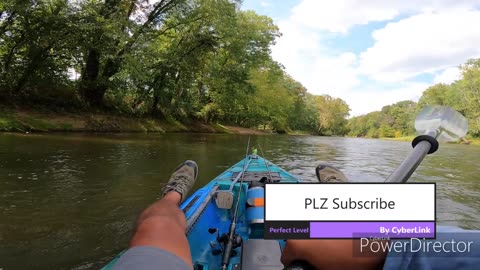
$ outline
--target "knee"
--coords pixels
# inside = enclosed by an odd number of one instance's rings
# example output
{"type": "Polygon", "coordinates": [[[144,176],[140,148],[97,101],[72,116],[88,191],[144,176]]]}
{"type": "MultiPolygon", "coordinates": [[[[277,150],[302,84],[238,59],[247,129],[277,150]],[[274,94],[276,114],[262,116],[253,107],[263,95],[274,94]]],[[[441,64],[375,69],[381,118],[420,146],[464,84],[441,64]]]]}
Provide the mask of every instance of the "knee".
{"type": "Polygon", "coordinates": [[[165,231],[165,229],[174,228],[179,226],[177,219],[167,216],[152,216],[145,218],[139,225],[139,230],[157,230],[161,229],[165,231]]]}
{"type": "Polygon", "coordinates": [[[184,214],[177,206],[173,206],[165,204],[163,205],[154,205],[150,207],[143,211],[138,220],[138,224],[144,223],[149,218],[148,224],[152,224],[152,226],[158,225],[162,225],[162,226],[166,225],[173,224],[178,227],[186,228],[186,219],[184,214]]]}
{"type": "Polygon", "coordinates": [[[169,216],[154,216],[146,218],[138,224],[134,235],[130,243],[131,246],[154,246],[164,248],[165,243],[173,242],[174,243],[180,239],[185,237],[185,227],[181,226],[176,218],[169,216]]]}
{"type": "Polygon", "coordinates": [[[160,230],[164,231],[179,230],[186,231],[186,220],[183,212],[179,211],[180,212],[173,215],[157,215],[157,214],[145,216],[138,224],[137,231],[151,231],[160,230]]]}

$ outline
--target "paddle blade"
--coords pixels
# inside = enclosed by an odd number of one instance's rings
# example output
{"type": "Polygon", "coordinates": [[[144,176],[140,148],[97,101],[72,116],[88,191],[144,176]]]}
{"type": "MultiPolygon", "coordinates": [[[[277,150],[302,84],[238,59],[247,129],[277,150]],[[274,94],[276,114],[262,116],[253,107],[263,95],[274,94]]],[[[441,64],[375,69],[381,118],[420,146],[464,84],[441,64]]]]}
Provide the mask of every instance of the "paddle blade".
{"type": "Polygon", "coordinates": [[[468,122],[466,118],[458,112],[449,107],[443,106],[427,106],[420,112],[415,121],[415,128],[418,135],[429,135],[436,138],[440,142],[455,141],[465,136],[468,130],[468,122]]]}

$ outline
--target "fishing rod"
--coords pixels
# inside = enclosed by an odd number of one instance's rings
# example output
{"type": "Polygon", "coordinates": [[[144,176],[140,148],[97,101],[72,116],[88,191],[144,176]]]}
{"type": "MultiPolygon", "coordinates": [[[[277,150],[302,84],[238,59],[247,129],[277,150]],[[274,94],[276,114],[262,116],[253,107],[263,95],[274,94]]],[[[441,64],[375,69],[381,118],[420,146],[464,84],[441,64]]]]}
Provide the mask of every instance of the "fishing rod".
{"type": "Polygon", "coordinates": [[[240,198],[243,186],[244,177],[244,173],[247,169],[249,165],[248,154],[250,142],[250,137],[249,135],[247,146],[245,157],[245,165],[241,173],[242,175],[241,177],[239,190],[237,196],[237,200],[232,221],[230,225],[228,235],[224,235],[221,237],[225,245],[222,261],[222,270],[227,270],[230,260],[231,254],[233,249],[241,245],[242,241],[241,236],[235,234],[236,222],[237,217],[238,213],[240,198]],[[224,238],[229,237],[226,239],[224,238]]]}
{"type": "Polygon", "coordinates": [[[258,146],[260,150],[262,156],[267,170],[267,172],[269,176],[270,182],[273,182],[273,180],[270,169],[269,168],[269,167],[265,158],[265,156],[262,149],[260,145],[258,143],[258,146]]]}

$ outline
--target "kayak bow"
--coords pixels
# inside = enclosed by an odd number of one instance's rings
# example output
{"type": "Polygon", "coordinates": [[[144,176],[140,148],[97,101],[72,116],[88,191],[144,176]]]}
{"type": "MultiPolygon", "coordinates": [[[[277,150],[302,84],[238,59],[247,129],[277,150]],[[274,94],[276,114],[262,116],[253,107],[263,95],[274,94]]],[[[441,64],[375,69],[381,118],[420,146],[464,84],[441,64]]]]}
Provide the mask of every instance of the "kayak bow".
{"type": "MultiPolygon", "coordinates": [[[[302,182],[298,178],[276,165],[258,155],[246,155],[246,157],[219,175],[203,187],[196,191],[179,206],[186,215],[187,223],[186,235],[189,241],[194,269],[199,270],[211,270],[222,269],[222,264],[226,264],[224,268],[233,270],[246,269],[283,269],[280,259],[282,249],[284,244],[284,240],[264,240],[264,184],[269,182],[296,183],[302,182]],[[228,193],[236,200],[235,204],[216,199],[217,195],[228,193]],[[232,251],[228,260],[224,259],[225,249],[230,239],[232,251]],[[232,224],[235,224],[232,236],[230,228],[232,224]],[[236,211],[236,203],[238,203],[238,210],[236,211]]],[[[106,270],[111,269],[116,262],[121,256],[123,251],[102,269],[106,270]]]]}

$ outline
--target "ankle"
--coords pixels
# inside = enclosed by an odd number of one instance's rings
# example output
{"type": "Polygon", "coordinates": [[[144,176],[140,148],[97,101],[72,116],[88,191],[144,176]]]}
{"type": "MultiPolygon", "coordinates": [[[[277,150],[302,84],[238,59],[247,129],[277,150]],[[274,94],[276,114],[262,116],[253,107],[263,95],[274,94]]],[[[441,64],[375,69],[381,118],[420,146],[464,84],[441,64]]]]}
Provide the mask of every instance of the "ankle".
{"type": "Polygon", "coordinates": [[[174,204],[179,205],[181,201],[182,197],[183,196],[179,193],[175,191],[169,191],[171,192],[167,192],[163,198],[163,200],[170,202],[174,204]]]}

